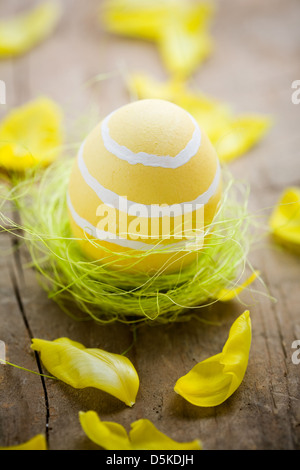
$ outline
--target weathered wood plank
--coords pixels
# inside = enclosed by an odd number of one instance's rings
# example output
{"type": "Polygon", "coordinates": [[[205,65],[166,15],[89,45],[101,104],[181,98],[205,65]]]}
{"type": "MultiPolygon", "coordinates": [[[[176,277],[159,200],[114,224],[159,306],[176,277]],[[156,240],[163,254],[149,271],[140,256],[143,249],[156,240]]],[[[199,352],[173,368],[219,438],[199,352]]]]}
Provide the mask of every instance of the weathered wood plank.
{"type": "MultiPolygon", "coordinates": [[[[0,446],[16,445],[30,438],[37,433],[46,433],[46,416],[45,397],[40,376],[22,371],[9,365],[0,365],[0,401],[1,405],[0,422],[0,446]]],[[[38,365],[34,354],[30,353],[30,330],[24,316],[23,306],[15,281],[16,272],[12,256],[4,255],[11,252],[12,246],[10,238],[1,234],[0,243],[2,256],[0,262],[1,267],[0,286],[1,299],[0,318],[1,340],[6,344],[6,361],[18,365],[38,373],[38,365]]]]}

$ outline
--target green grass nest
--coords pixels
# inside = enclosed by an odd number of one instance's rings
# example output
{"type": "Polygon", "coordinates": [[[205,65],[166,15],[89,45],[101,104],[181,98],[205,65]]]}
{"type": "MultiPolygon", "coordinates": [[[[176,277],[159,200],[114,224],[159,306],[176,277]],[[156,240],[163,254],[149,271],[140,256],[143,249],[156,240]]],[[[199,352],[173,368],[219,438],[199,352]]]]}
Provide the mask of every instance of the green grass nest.
{"type": "MultiPolygon", "coordinates": [[[[164,323],[187,319],[201,308],[217,301],[218,293],[224,288],[233,288],[239,281],[248,263],[247,259],[251,243],[250,227],[252,218],[248,211],[248,186],[235,180],[228,171],[223,169],[224,190],[221,205],[213,223],[212,234],[205,242],[196,262],[178,273],[166,274],[163,270],[152,275],[140,274],[129,274],[124,271],[113,270],[108,263],[93,262],[85,258],[70,230],[66,199],[66,191],[73,159],[65,159],[54,164],[46,170],[25,177],[16,184],[11,184],[10,189],[5,185],[0,216],[2,230],[8,231],[25,241],[30,255],[30,267],[35,269],[42,285],[48,294],[65,312],[78,319],[92,319],[102,323],[118,321],[126,323],[135,323],[147,321],[164,323]],[[21,222],[17,223],[5,214],[6,203],[13,203],[21,218],[21,222]]],[[[140,256],[148,256],[144,253],[140,256]]]]}

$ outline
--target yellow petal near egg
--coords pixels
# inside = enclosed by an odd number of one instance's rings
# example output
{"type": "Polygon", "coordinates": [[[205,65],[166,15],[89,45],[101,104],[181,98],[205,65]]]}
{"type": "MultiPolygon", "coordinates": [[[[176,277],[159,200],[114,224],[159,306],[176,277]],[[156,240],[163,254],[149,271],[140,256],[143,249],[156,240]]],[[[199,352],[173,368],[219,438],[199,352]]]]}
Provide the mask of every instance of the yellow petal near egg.
{"type": "Polygon", "coordinates": [[[271,117],[257,114],[246,114],[236,115],[229,105],[204,94],[197,90],[196,91],[190,90],[184,81],[178,80],[172,80],[165,82],[159,82],[144,74],[132,74],[128,79],[128,87],[133,97],[140,99],[147,99],[152,98],[168,100],[187,110],[196,120],[201,128],[205,131],[216,150],[220,161],[227,163],[243,155],[261,140],[270,128],[272,124],[271,117]]]}
{"type": "Polygon", "coordinates": [[[227,123],[225,121],[223,128],[221,128],[218,136],[214,139],[217,151],[222,162],[229,162],[249,151],[254,145],[262,139],[271,126],[271,119],[265,116],[252,114],[245,114],[238,116],[228,116],[227,123]]]}
{"type": "Polygon", "coordinates": [[[208,138],[189,113],[169,101],[152,99],[134,102],[119,108],[104,119],[86,138],[75,161],[69,183],[68,200],[71,227],[85,254],[91,259],[112,263],[113,267],[130,267],[135,255],[147,252],[147,256],[141,256],[134,269],[148,272],[162,268],[176,271],[196,258],[187,247],[183,256],[182,250],[186,243],[202,243],[205,228],[211,224],[220,203],[222,182],[218,157],[208,138]],[[169,251],[158,253],[158,247],[169,251]],[[121,252],[124,256],[121,261],[117,257],[121,252]],[[149,250],[156,251],[149,256],[149,250]],[[171,258],[171,265],[165,266],[171,258]],[[116,254],[115,260],[112,252],[116,254]]]}
{"type": "Polygon", "coordinates": [[[8,170],[20,171],[24,171],[37,165],[45,166],[57,159],[60,154],[63,137],[63,130],[62,126],[63,114],[61,108],[52,100],[46,97],[40,97],[10,111],[7,115],[0,123],[0,166],[8,170]]]}
{"type": "Polygon", "coordinates": [[[40,4],[28,11],[26,11],[15,17],[0,21],[0,57],[4,57],[17,56],[26,52],[50,35],[56,26],[61,16],[61,10],[60,5],[56,2],[51,0],[40,4]]]}
{"type": "Polygon", "coordinates": [[[209,31],[210,22],[214,9],[211,2],[190,2],[183,0],[146,0],[141,1],[131,0],[109,0],[104,2],[101,12],[101,21],[107,31],[131,37],[155,41],[161,54],[162,59],[166,67],[171,74],[177,77],[185,78],[192,74],[193,72],[212,51],[212,40],[209,31]]]}
{"type": "Polygon", "coordinates": [[[292,248],[299,250],[300,248],[300,187],[289,187],[284,190],[269,219],[269,223],[272,234],[280,241],[292,248]]]}
{"type": "Polygon", "coordinates": [[[212,48],[212,40],[210,34],[208,34],[207,28],[203,26],[203,10],[201,7],[201,14],[199,20],[189,21],[183,21],[181,16],[171,17],[164,27],[161,31],[160,38],[158,42],[158,46],[163,60],[167,68],[174,77],[184,79],[192,74],[201,63],[211,54],[212,48]]]}
{"type": "Polygon", "coordinates": [[[254,271],[244,282],[236,287],[229,289],[231,288],[225,288],[220,291],[217,296],[217,299],[224,302],[229,301],[235,298],[236,297],[251,284],[253,283],[255,279],[259,276],[260,272],[258,271],[254,271]]]}
{"type": "Polygon", "coordinates": [[[124,0],[109,0],[103,2],[103,6],[100,10],[100,19],[108,31],[125,36],[150,40],[158,40],[165,23],[170,14],[170,7],[174,5],[174,0],[152,0],[148,1],[124,0]]]}

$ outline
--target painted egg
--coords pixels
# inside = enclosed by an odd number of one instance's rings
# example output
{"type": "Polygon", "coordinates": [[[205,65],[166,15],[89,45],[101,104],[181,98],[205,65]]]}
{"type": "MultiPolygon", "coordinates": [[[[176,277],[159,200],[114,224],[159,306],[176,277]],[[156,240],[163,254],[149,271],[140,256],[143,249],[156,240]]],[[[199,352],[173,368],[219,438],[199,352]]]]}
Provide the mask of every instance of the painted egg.
{"type": "Polygon", "coordinates": [[[150,272],[162,269],[166,272],[176,271],[192,262],[199,253],[203,240],[219,206],[222,189],[220,164],[215,150],[208,138],[192,116],[182,108],[170,102],[157,99],[147,99],[128,104],[111,113],[92,130],[83,143],[73,166],[68,187],[68,205],[71,228],[84,254],[90,259],[106,263],[115,269],[120,267],[133,271],[150,272]]]}

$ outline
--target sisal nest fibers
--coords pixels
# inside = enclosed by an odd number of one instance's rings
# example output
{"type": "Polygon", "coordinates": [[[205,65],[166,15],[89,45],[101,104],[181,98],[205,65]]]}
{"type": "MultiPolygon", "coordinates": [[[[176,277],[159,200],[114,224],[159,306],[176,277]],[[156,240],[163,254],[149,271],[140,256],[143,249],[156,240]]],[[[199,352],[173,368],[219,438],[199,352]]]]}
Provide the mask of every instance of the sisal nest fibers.
{"type": "MultiPolygon", "coordinates": [[[[66,194],[73,158],[68,158],[57,162],[41,173],[36,172],[14,185],[11,190],[2,197],[3,202],[0,214],[2,230],[12,232],[26,243],[31,259],[30,266],[37,272],[40,283],[47,293],[49,298],[54,300],[62,310],[77,319],[93,319],[101,323],[108,323],[116,321],[133,324],[146,321],[164,323],[187,319],[201,308],[217,301],[219,292],[225,288],[233,288],[244,272],[251,243],[250,227],[252,219],[248,211],[248,187],[242,183],[234,180],[231,174],[223,169],[224,189],[220,207],[211,227],[204,227],[212,233],[205,239],[203,248],[191,245],[189,250],[198,250],[199,254],[195,262],[179,272],[173,273],[165,273],[164,268],[153,274],[131,273],[111,268],[109,258],[103,263],[86,259],[80,249],[77,239],[72,235],[69,223],[66,194]],[[16,206],[21,218],[21,223],[17,223],[3,213],[4,201],[10,201],[16,206]]],[[[149,256],[148,252],[140,252],[131,259],[137,260],[139,256],[149,256]]],[[[119,258],[133,254],[121,253],[119,258]]],[[[186,256],[190,251],[184,250],[182,256],[186,256]]],[[[111,252],[113,258],[116,262],[116,253],[111,252]]]]}

